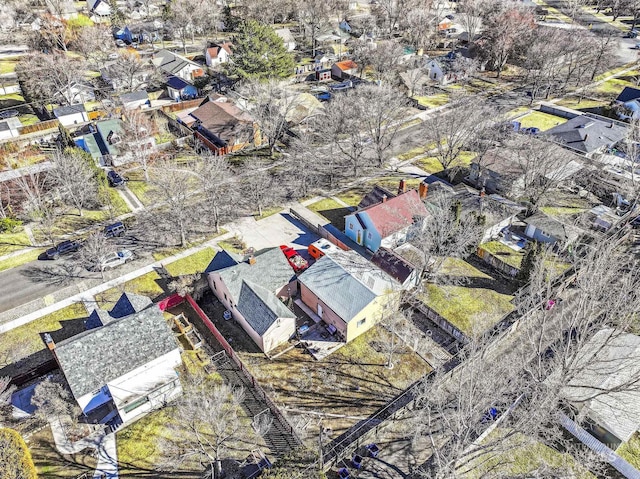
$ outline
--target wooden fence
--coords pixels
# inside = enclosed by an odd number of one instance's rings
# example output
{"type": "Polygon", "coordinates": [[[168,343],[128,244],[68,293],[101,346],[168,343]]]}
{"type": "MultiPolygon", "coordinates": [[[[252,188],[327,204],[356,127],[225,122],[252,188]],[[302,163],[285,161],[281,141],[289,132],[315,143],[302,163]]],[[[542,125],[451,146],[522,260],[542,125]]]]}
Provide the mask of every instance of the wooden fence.
{"type": "Polygon", "coordinates": [[[499,271],[511,277],[516,277],[519,272],[519,268],[515,268],[514,266],[510,265],[495,255],[486,250],[481,247],[479,247],[476,252],[476,255],[483,260],[483,261],[499,271]]]}
{"type": "Polygon", "coordinates": [[[19,135],[23,135],[33,133],[50,129],[58,128],[59,120],[57,119],[50,120],[39,122],[32,125],[28,125],[18,128],[19,135]]]}

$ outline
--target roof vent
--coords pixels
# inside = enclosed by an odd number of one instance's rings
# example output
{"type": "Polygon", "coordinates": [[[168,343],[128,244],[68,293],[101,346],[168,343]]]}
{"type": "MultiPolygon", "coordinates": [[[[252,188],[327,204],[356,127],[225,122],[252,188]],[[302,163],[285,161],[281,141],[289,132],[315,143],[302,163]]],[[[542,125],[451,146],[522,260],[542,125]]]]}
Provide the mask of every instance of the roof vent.
{"type": "Polygon", "coordinates": [[[577,128],[587,128],[595,124],[595,122],[594,121],[590,121],[584,124],[578,125],[577,128]]]}

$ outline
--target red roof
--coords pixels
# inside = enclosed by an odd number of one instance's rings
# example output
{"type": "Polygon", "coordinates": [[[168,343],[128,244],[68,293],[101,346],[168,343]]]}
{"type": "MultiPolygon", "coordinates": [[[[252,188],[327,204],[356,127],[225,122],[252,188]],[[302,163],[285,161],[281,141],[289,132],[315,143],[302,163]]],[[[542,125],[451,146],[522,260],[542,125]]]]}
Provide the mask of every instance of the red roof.
{"type": "Polygon", "coordinates": [[[413,224],[413,220],[415,216],[424,217],[428,216],[428,212],[424,204],[421,200],[416,190],[410,190],[410,191],[359,211],[355,214],[366,213],[376,229],[380,233],[383,238],[387,237],[413,224]]]}
{"type": "Polygon", "coordinates": [[[346,60],[339,62],[335,63],[335,64],[340,70],[344,71],[346,70],[357,69],[357,65],[354,61],[350,60],[346,60]]]}

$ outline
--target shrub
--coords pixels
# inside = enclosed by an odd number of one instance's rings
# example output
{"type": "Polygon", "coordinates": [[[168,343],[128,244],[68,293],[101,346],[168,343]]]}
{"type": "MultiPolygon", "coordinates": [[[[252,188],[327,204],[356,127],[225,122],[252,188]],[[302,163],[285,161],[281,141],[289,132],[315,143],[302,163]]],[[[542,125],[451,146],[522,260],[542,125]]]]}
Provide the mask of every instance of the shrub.
{"type": "Polygon", "coordinates": [[[15,219],[6,217],[0,219],[0,233],[12,232],[18,227],[22,225],[22,221],[15,219]]]}
{"type": "Polygon", "coordinates": [[[18,432],[12,429],[5,428],[0,430],[0,463],[2,467],[0,470],[0,479],[11,479],[15,478],[28,479],[36,479],[38,475],[29,450],[25,442],[18,432]]]}

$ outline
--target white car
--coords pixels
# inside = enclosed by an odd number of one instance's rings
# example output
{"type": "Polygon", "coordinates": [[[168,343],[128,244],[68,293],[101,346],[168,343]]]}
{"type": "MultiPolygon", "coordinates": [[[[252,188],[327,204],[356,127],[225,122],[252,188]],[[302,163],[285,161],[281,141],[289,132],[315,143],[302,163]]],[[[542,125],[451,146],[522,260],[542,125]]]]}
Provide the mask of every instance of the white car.
{"type": "Polygon", "coordinates": [[[111,269],[121,265],[133,259],[133,253],[128,250],[124,249],[117,252],[108,255],[103,258],[100,264],[100,268],[103,270],[111,269]]]}

